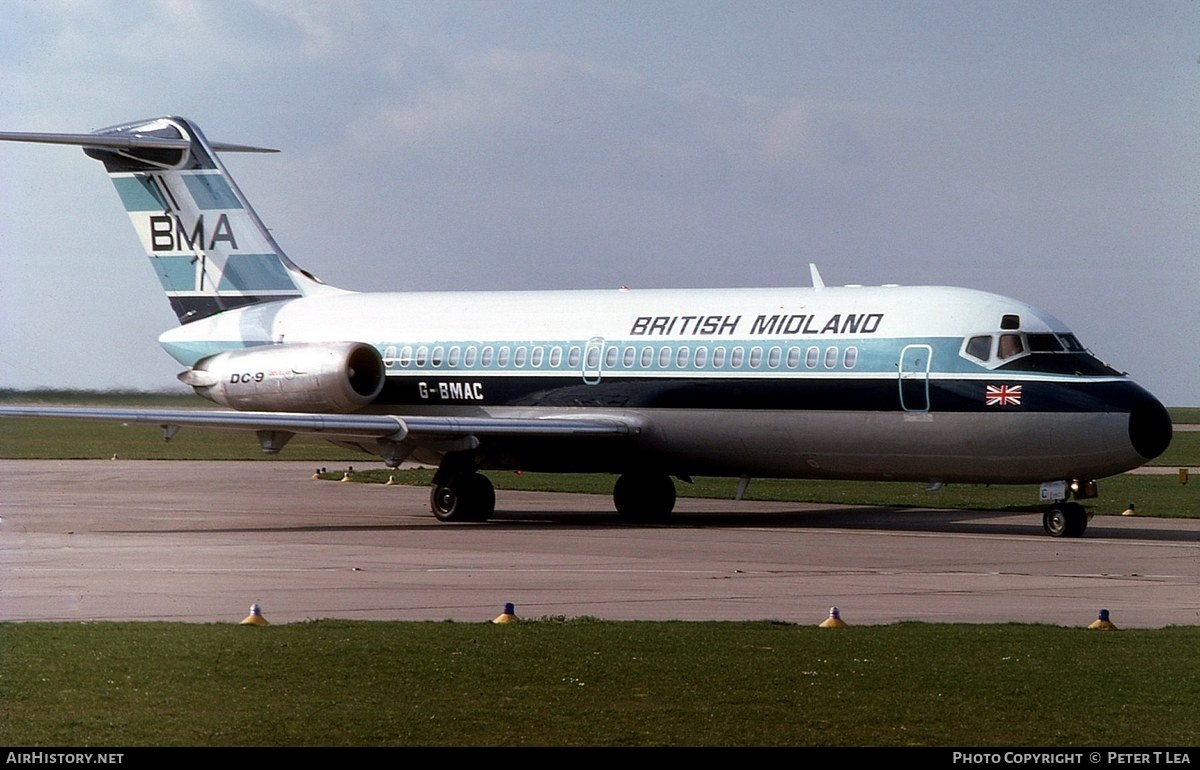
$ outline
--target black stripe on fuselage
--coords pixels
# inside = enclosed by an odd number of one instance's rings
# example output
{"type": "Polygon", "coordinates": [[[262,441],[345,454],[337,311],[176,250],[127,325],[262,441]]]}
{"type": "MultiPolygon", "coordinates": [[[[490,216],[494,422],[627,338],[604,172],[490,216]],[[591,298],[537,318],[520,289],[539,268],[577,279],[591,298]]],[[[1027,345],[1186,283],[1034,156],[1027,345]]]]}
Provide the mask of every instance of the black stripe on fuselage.
{"type": "Polygon", "coordinates": [[[1130,412],[1153,396],[1131,380],[1082,380],[1064,381],[1030,380],[1003,375],[987,379],[929,379],[927,402],[924,380],[906,381],[903,406],[898,378],[635,378],[607,377],[592,385],[579,378],[555,376],[464,376],[430,371],[427,375],[389,376],[372,409],[379,411],[415,406],[447,407],[477,406],[666,409],[837,411],[893,412],[910,411],[996,413],[1006,411],[1090,413],[1130,412]],[[988,387],[1006,386],[1005,397],[998,400],[988,387]]]}

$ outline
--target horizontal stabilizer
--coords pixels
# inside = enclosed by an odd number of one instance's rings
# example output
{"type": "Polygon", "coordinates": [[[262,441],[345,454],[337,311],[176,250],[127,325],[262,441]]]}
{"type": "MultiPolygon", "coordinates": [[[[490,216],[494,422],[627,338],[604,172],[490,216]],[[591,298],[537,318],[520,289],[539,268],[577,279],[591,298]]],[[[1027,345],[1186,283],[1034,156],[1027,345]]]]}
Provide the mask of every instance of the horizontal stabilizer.
{"type": "Polygon", "coordinates": [[[182,150],[190,148],[191,144],[190,140],[185,138],[168,138],[133,134],[119,135],[109,135],[61,133],[11,132],[0,132],[0,140],[67,145],[112,149],[153,148],[158,149],[177,149],[182,150]]]}
{"type": "Polygon", "coordinates": [[[261,153],[278,153],[278,149],[246,145],[235,144],[220,142],[211,142],[210,145],[214,151],[221,152],[261,153]]]}
{"type": "MultiPolygon", "coordinates": [[[[94,134],[19,132],[0,132],[0,141],[13,141],[77,146],[104,149],[129,149],[144,148],[185,150],[190,148],[191,140],[184,138],[171,138],[134,134],[118,134],[108,135],[94,134]]],[[[218,142],[211,142],[212,150],[222,152],[276,153],[278,149],[218,142]]]]}

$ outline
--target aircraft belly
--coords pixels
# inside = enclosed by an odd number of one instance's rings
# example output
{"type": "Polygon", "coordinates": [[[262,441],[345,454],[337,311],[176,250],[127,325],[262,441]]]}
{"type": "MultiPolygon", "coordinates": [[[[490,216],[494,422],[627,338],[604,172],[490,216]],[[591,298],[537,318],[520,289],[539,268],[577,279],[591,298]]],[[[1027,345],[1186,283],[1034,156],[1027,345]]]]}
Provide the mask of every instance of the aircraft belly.
{"type": "MultiPolygon", "coordinates": [[[[1127,413],[1028,413],[1016,414],[865,412],[832,411],[561,409],[518,407],[476,407],[454,413],[503,417],[615,416],[641,425],[637,432],[618,442],[580,437],[519,437],[485,442],[490,467],[532,470],[611,472],[651,468],[679,475],[755,476],[789,478],[883,479],[975,483],[1030,483],[1069,478],[1100,478],[1128,470],[1145,462],[1129,444],[1127,413]]],[[[430,409],[429,413],[446,413],[445,409],[430,409]]]]}
{"type": "Polygon", "coordinates": [[[810,478],[929,480],[980,483],[1032,483],[1061,478],[1098,478],[1128,470],[1144,462],[1129,445],[1126,414],[1060,414],[982,415],[978,414],[814,412],[711,412],[701,415],[672,412],[648,417],[663,440],[665,453],[698,475],[749,475],[810,478]]]}

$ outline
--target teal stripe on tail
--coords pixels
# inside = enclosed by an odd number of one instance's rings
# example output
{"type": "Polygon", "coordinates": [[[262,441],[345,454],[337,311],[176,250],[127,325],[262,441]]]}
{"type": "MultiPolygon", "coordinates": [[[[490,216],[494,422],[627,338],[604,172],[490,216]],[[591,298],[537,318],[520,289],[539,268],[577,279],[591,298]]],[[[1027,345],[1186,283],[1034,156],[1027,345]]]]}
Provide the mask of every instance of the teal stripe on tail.
{"type": "Polygon", "coordinates": [[[252,150],[257,148],[210,144],[199,129],[185,118],[169,117],[124,124],[95,131],[98,146],[85,145],[86,154],[104,163],[146,253],[181,324],[239,307],[298,298],[323,290],[335,292],[288,260],[220,162],[215,149],[252,150]],[[174,141],[174,146],[142,145],[144,136],[174,141]],[[121,146],[127,137],[131,146],[121,146]]]}

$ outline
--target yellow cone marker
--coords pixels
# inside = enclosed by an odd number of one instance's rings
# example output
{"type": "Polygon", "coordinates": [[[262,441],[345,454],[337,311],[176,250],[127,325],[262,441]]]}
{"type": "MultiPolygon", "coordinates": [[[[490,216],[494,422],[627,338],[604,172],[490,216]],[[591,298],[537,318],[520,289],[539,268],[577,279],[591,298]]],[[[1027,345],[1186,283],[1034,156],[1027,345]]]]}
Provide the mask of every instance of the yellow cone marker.
{"type": "Polygon", "coordinates": [[[840,610],[836,607],[832,607],[830,610],[829,617],[818,626],[822,628],[844,628],[848,626],[840,617],[840,610]]]}
{"type": "Polygon", "coordinates": [[[504,607],[504,611],[491,621],[497,624],[510,623],[516,621],[515,608],[513,603],[506,603],[504,607]]]}
{"type": "Polygon", "coordinates": [[[1130,502],[1127,507],[1122,513],[1123,516],[1136,516],[1136,507],[1134,503],[1130,502]]]}
{"type": "Polygon", "coordinates": [[[1105,609],[1101,609],[1098,618],[1088,626],[1091,629],[1116,630],[1117,627],[1109,620],[1109,610],[1105,609]]]}
{"type": "Polygon", "coordinates": [[[265,626],[269,625],[268,621],[263,617],[260,604],[256,602],[250,607],[250,613],[245,619],[241,621],[240,625],[248,625],[265,626]]]}
{"type": "Polygon", "coordinates": [[[394,474],[390,474],[388,481],[384,485],[391,486],[397,484],[394,474]]]}

